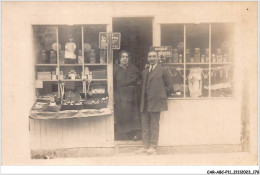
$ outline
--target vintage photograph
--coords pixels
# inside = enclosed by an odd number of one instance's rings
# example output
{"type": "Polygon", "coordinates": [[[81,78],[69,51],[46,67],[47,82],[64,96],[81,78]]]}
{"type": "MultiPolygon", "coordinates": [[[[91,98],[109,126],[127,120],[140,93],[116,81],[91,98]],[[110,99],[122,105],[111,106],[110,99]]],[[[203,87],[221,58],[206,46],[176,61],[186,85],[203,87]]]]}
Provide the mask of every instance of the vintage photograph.
{"type": "Polygon", "coordinates": [[[2,2],[2,165],[9,165],[82,165],[86,164],[99,165],[258,165],[258,109],[257,105],[258,93],[258,62],[257,37],[258,27],[257,22],[258,6],[257,2],[243,2],[238,2],[2,2]]]}

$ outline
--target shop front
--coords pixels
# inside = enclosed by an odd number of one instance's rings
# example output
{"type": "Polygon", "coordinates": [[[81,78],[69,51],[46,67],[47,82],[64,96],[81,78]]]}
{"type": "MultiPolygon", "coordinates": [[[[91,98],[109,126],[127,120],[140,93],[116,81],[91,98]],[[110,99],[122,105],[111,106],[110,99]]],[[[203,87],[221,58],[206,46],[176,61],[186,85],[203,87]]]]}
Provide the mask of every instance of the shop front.
{"type": "Polygon", "coordinates": [[[235,43],[239,35],[236,19],[223,21],[208,17],[201,18],[201,21],[185,18],[181,19],[181,16],[167,17],[170,13],[165,12],[160,15],[149,11],[134,15],[108,14],[108,18],[92,21],[82,20],[71,23],[71,19],[66,24],[66,18],[61,22],[49,19],[45,19],[40,22],[41,17],[35,17],[31,24],[32,29],[35,78],[35,103],[31,111],[29,121],[31,154],[32,158],[45,156],[60,157],[107,156],[116,154],[118,141],[124,140],[126,145],[140,147],[140,141],[130,142],[115,130],[114,93],[113,68],[118,62],[118,54],[121,49],[131,52],[132,62],[141,73],[147,62],[147,52],[155,47],[161,48],[165,47],[170,48],[170,55],[163,56],[162,51],[158,51],[160,58],[160,64],[169,68],[174,84],[174,90],[168,98],[168,110],[161,113],[158,153],[195,152],[226,152],[231,151],[239,152],[245,150],[246,145],[248,120],[244,114],[242,106],[246,104],[241,95],[242,79],[236,79],[240,75],[238,63],[241,59],[237,53],[238,48],[235,43]],[[120,49],[113,48],[113,32],[120,33],[120,49]]]}

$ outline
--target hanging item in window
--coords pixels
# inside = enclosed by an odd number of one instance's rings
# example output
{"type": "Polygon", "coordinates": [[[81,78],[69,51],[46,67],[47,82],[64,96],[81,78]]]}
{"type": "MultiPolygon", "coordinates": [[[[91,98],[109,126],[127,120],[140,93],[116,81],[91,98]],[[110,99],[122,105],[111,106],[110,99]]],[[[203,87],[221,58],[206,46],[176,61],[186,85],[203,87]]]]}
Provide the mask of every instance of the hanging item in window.
{"type": "Polygon", "coordinates": [[[76,48],[76,44],[74,43],[73,38],[72,36],[69,36],[69,41],[66,43],[65,48],[65,63],[68,64],[72,64],[76,63],[76,56],[75,52],[76,48]]]}
{"type": "Polygon", "coordinates": [[[194,98],[198,97],[202,95],[202,69],[200,68],[190,68],[190,72],[188,78],[188,86],[189,88],[190,96],[194,98]]]}

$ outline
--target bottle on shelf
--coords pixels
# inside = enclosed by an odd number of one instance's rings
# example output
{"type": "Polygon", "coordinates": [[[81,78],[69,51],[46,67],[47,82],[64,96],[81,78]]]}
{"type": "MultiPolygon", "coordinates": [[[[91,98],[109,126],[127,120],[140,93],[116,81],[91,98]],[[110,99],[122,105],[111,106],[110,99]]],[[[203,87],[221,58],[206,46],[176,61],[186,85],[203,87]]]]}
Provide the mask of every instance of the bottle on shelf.
{"type": "Polygon", "coordinates": [[[186,62],[191,62],[190,57],[190,49],[186,49],[186,62]]]}
{"type": "Polygon", "coordinates": [[[183,58],[182,54],[179,54],[179,63],[182,63],[183,62],[183,58]]]}
{"type": "Polygon", "coordinates": [[[216,55],[214,54],[212,54],[212,62],[215,63],[216,61],[216,55]]]}
{"type": "Polygon", "coordinates": [[[52,80],[57,80],[57,78],[56,71],[52,71],[52,80]]]}
{"type": "Polygon", "coordinates": [[[60,71],[59,79],[62,80],[64,79],[63,71],[60,71]]]}
{"type": "Polygon", "coordinates": [[[204,63],[205,61],[205,55],[202,55],[201,58],[201,63],[204,63]]]}
{"type": "Polygon", "coordinates": [[[190,60],[191,63],[194,63],[195,62],[194,57],[191,57],[190,60]]]}
{"type": "Polygon", "coordinates": [[[96,54],[94,49],[91,49],[90,54],[90,63],[93,63],[91,64],[96,63],[96,54]]]}
{"type": "Polygon", "coordinates": [[[205,50],[205,62],[209,62],[209,49],[207,47],[205,50]]]}
{"type": "Polygon", "coordinates": [[[228,58],[228,56],[229,55],[225,54],[223,56],[223,62],[227,62],[228,58]]]}
{"type": "Polygon", "coordinates": [[[200,48],[195,48],[194,51],[194,58],[196,63],[202,62],[200,60],[200,48]]]}

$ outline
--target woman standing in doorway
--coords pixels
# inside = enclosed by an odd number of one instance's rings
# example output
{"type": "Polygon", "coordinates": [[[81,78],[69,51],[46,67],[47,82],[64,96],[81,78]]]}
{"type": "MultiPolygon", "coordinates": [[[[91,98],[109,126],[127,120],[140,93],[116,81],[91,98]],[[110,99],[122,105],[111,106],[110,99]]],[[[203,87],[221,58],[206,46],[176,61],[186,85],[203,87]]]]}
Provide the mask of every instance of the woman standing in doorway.
{"type": "Polygon", "coordinates": [[[135,65],[129,63],[130,59],[130,54],[126,51],[121,51],[119,54],[119,65],[116,65],[114,69],[114,75],[115,107],[115,111],[116,133],[123,133],[127,134],[128,138],[134,140],[138,140],[138,133],[141,129],[141,125],[137,96],[137,83],[139,79],[139,72],[135,65]]]}

